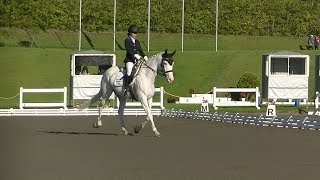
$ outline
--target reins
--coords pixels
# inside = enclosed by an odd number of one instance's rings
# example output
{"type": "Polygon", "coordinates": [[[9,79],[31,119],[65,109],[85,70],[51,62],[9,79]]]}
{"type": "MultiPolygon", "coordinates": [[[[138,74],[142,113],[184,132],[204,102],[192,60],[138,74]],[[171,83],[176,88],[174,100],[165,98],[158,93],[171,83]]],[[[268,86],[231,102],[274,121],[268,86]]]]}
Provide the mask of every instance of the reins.
{"type": "Polygon", "coordinates": [[[154,69],[147,64],[146,65],[146,61],[144,61],[143,64],[148,68],[151,70],[156,74],[157,74],[157,70],[154,69]]]}

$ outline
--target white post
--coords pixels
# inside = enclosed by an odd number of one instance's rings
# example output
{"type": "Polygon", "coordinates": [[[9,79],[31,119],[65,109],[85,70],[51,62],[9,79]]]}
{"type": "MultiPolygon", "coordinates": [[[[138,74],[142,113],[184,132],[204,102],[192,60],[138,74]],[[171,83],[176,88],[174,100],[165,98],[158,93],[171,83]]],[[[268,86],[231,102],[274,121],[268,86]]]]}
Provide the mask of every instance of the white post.
{"type": "Polygon", "coordinates": [[[260,96],[259,87],[256,87],[256,100],[255,104],[257,109],[260,109],[259,104],[259,100],[260,96]]]}
{"type": "Polygon", "coordinates": [[[113,30],[113,42],[114,40],[113,45],[113,51],[115,51],[116,44],[115,46],[116,42],[116,34],[115,36],[116,30],[116,0],[114,0],[114,23],[113,27],[114,25],[113,30]]]}
{"type": "Polygon", "coordinates": [[[316,95],[315,102],[314,101],[316,112],[319,107],[319,103],[318,105],[319,99],[319,93],[320,92],[316,91],[316,95]]]}
{"type": "Polygon", "coordinates": [[[64,109],[67,109],[67,87],[64,87],[64,109]]]}
{"type": "Polygon", "coordinates": [[[185,17],[184,13],[184,9],[185,5],[184,4],[184,0],[182,2],[182,25],[181,38],[182,50],[181,50],[183,53],[184,49],[184,15],[185,17]]]}
{"type": "Polygon", "coordinates": [[[213,87],[213,108],[216,109],[217,109],[215,101],[216,97],[216,87],[213,87]]]}
{"type": "Polygon", "coordinates": [[[82,0],[80,0],[79,11],[79,51],[81,51],[81,37],[82,25],[81,27],[82,21],[82,0]]]}
{"type": "Polygon", "coordinates": [[[19,108],[22,109],[23,109],[23,104],[22,106],[23,98],[23,87],[20,87],[20,97],[19,108]]]}
{"type": "Polygon", "coordinates": [[[217,53],[218,49],[218,0],[216,0],[216,25],[215,40],[215,50],[217,53]]]}
{"type": "Polygon", "coordinates": [[[164,109],[164,106],[163,103],[164,105],[163,100],[163,95],[164,89],[161,85],[160,90],[160,103],[161,109],[164,109]]]}
{"type": "Polygon", "coordinates": [[[150,50],[150,0],[148,0],[148,35],[147,40],[148,38],[147,42],[148,40],[148,53],[150,50]]]}

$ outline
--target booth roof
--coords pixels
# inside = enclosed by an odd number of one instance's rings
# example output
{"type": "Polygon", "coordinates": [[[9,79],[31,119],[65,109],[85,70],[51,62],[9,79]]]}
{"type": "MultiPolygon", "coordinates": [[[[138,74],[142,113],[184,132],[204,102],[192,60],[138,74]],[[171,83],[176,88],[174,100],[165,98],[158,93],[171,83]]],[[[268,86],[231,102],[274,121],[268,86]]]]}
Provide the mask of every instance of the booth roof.
{"type": "Polygon", "coordinates": [[[81,51],[73,53],[74,54],[109,54],[109,53],[102,51],[92,50],[88,50],[90,51],[81,51]]]}
{"type": "Polygon", "coordinates": [[[265,54],[268,55],[305,55],[305,54],[289,51],[280,51],[278,52],[273,52],[272,54],[272,52],[265,54]]]}

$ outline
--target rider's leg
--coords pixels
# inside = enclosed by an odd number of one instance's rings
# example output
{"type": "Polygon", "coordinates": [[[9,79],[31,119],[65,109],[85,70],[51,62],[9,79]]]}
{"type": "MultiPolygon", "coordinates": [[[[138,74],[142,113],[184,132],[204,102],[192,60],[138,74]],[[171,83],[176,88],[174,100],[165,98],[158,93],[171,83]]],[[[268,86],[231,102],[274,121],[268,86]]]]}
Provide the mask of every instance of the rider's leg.
{"type": "Polygon", "coordinates": [[[124,86],[125,90],[127,90],[130,82],[130,78],[134,64],[131,62],[127,62],[126,65],[126,70],[127,70],[126,74],[124,78],[124,86]]]}

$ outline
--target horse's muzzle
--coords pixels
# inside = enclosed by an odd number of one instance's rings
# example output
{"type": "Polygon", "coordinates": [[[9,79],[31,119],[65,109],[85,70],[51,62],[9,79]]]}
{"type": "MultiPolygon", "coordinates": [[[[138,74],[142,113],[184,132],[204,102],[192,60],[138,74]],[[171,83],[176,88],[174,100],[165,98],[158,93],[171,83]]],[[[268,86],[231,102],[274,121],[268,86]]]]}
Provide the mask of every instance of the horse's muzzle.
{"type": "Polygon", "coordinates": [[[171,84],[174,80],[174,77],[171,77],[167,76],[167,82],[171,84]]]}

